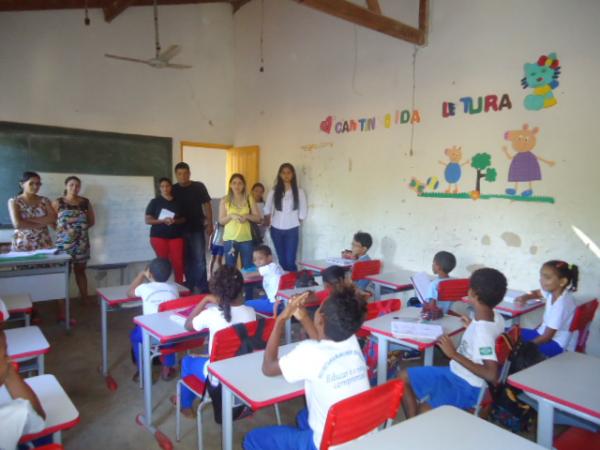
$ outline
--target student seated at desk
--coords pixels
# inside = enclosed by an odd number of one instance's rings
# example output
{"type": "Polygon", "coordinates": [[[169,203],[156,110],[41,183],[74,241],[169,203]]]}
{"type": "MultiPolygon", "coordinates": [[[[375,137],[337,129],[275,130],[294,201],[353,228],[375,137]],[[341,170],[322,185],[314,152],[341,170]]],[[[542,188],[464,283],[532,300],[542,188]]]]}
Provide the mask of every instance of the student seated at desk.
{"type": "Polygon", "coordinates": [[[359,330],[366,312],[366,307],[353,286],[343,286],[332,293],[316,312],[314,323],[303,306],[309,296],[306,292],[292,299],[284,311],[279,315],[265,350],[262,370],[265,375],[274,376],[283,375],[286,381],[293,383],[304,379],[307,409],[303,409],[297,416],[297,427],[285,426],[274,426],[255,429],[246,435],[243,445],[245,450],[284,450],[289,449],[306,450],[317,450],[320,446],[324,427],[329,408],[339,401],[369,389],[366,365],[355,334],[359,330]],[[279,358],[278,351],[286,320],[290,320],[292,316],[299,320],[311,339],[300,342],[291,352],[279,358]]]}
{"type": "Polygon", "coordinates": [[[280,279],[284,272],[282,268],[277,263],[273,261],[272,250],[266,245],[258,245],[253,252],[253,262],[258,269],[258,273],[262,276],[262,284],[266,295],[262,298],[246,301],[246,306],[250,306],[260,313],[276,315],[279,309],[280,303],[276,301],[276,296],[279,289],[279,285],[280,279]]]}
{"type": "Polygon", "coordinates": [[[38,398],[31,388],[22,380],[17,370],[11,363],[7,353],[7,343],[4,331],[0,329],[0,386],[5,386],[12,400],[0,405],[0,449],[15,450],[22,435],[41,432],[45,427],[45,413],[38,398]]]}
{"type": "Polygon", "coordinates": [[[306,302],[307,307],[319,305],[329,297],[333,290],[334,290],[349,282],[346,282],[346,273],[343,267],[337,266],[330,266],[321,272],[324,290],[315,292],[309,291],[309,295],[306,302]]]}
{"type": "Polygon", "coordinates": [[[542,324],[536,329],[521,329],[521,338],[526,342],[533,341],[546,356],[551,357],[561,353],[565,350],[574,350],[576,339],[572,339],[569,329],[577,306],[571,293],[577,290],[579,274],[578,267],[559,260],[552,260],[543,264],[540,270],[540,278],[541,290],[536,290],[518,297],[516,301],[523,304],[532,299],[545,299],[545,309],[542,324]]]}
{"type": "Polygon", "coordinates": [[[450,367],[413,367],[402,370],[400,377],[405,383],[403,405],[408,419],[418,414],[443,405],[450,405],[465,409],[475,406],[482,386],[487,382],[496,382],[498,374],[498,363],[495,351],[496,340],[504,330],[504,318],[492,309],[501,302],[506,292],[507,284],[505,276],[495,269],[485,268],[474,271],[470,279],[469,301],[474,308],[474,319],[461,317],[467,326],[457,350],[451,338],[445,335],[440,338],[437,344],[450,360],[450,367]]]}
{"type": "MultiPolygon", "coordinates": [[[[209,281],[210,294],[205,297],[192,311],[186,320],[185,327],[189,331],[209,329],[209,337],[208,350],[210,355],[214,335],[219,331],[235,324],[251,322],[256,320],[255,310],[245,305],[243,293],[244,282],[242,274],[234,267],[222,266],[215,273],[209,281]]],[[[207,376],[208,357],[193,355],[187,355],[182,360],[181,375],[182,379],[189,375],[194,375],[204,381],[207,376]]],[[[195,398],[195,394],[182,385],[181,398],[181,413],[188,418],[194,418],[192,404],[195,398]]]]}
{"type": "MultiPolygon", "coordinates": [[[[368,233],[360,231],[354,234],[351,247],[351,250],[346,250],[342,251],[341,257],[347,259],[352,259],[358,261],[367,261],[371,259],[367,253],[372,245],[372,236],[368,233]]],[[[363,291],[367,289],[370,283],[370,280],[356,280],[356,286],[363,291]]]]}
{"type": "Polygon", "coordinates": [[[9,319],[9,313],[4,302],[3,302],[1,298],[0,299],[0,323],[9,319]]]}
{"type": "MultiPolygon", "coordinates": [[[[439,283],[450,278],[449,274],[456,266],[456,258],[452,253],[445,251],[440,251],[434,255],[432,266],[432,271],[437,277],[430,283],[428,292],[425,299],[430,300],[432,299],[437,301],[438,297],[438,291],[439,283]]],[[[447,314],[451,306],[452,302],[445,302],[438,302],[438,306],[447,314]]]]}
{"type": "MultiPolygon", "coordinates": [[[[143,308],[143,314],[153,314],[158,312],[158,307],[161,303],[179,298],[179,293],[176,285],[168,282],[172,272],[172,268],[171,264],[167,259],[161,258],[154,258],[144,271],[140,272],[132,282],[127,293],[128,297],[141,297],[143,308]]],[[[176,355],[172,354],[161,357],[162,366],[161,371],[161,378],[166,381],[173,379],[176,375],[176,371],[174,367],[176,364],[176,355]]],[[[137,368],[139,359],[139,346],[142,342],[142,332],[139,326],[136,325],[130,335],[130,339],[134,358],[137,368]]],[[[132,378],[135,382],[139,377],[139,373],[137,370],[132,378]]]]}

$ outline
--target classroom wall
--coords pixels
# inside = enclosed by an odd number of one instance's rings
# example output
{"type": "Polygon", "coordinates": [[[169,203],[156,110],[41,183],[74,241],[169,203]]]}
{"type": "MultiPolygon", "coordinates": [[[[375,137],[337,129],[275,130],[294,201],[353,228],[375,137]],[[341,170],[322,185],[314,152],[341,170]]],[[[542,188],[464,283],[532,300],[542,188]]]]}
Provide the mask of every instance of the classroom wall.
{"type": "MultiPolygon", "coordinates": [[[[467,275],[482,264],[497,267],[508,276],[512,288],[537,288],[539,266],[549,258],[562,258],[579,265],[583,273],[579,298],[586,299],[599,295],[598,258],[574,232],[574,225],[600,245],[598,203],[600,154],[595,150],[600,137],[596,114],[600,95],[593,82],[600,67],[596,49],[600,34],[596,23],[600,13],[600,3],[593,1],[446,1],[432,0],[429,42],[422,48],[337,19],[290,1],[267,0],[251,2],[235,16],[235,145],[257,144],[261,146],[261,178],[270,186],[280,162],[293,162],[309,198],[310,212],[303,229],[301,254],[306,258],[331,256],[350,245],[352,234],[359,229],[371,232],[375,239],[372,256],[384,258],[387,269],[398,267],[430,271],[432,255],[443,248],[458,256],[456,275],[467,275]],[[441,184],[435,192],[444,192],[444,149],[461,145],[465,161],[480,151],[490,154],[497,176],[496,182],[482,181],[482,193],[502,194],[511,184],[507,181],[509,161],[502,151],[505,130],[520,129],[525,122],[540,128],[534,154],[557,163],[552,168],[541,162],[542,180],[533,184],[534,194],[553,198],[555,203],[521,202],[497,199],[422,198],[407,187],[413,176],[423,181],[436,176],[441,184]],[[557,52],[562,68],[556,106],[539,111],[525,110],[524,97],[532,91],[521,87],[523,64],[551,51],[557,52]],[[459,98],[508,94],[513,108],[465,115],[459,98]],[[337,121],[376,117],[376,127],[373,131],[335,133],[337,121]],[[395,125],[395,111],[413,110],[413,96],[421,122],[395,125]],[[456,102],[456,116],[442,118],[443,102],[456,102]],[[320,130],[320,124],[332,115],[333,127],[329,134],[320,130]],[[264,72],[259,72],[261,21],[263,37],[264,72]],[[385,113],[392,113],[392,125],[385,129],[385,113]]],[[[416,26],[418,1],[380,2],[385,13],[416,26]]],[[[466,165],[459,186],[464,193],[475,189],[475,170],[466,165]]]]}
{"type": "Polygon", "coordinates": [[[155,69],[145,65],[104,58],[105,53],[147,59],[154,56],[154,27],[151,7],[129,7],[111,23],[105,23],[101,9],[90,10],[91,26],[85,27],[83,10],[64,10],[0,13],[0,50],[2,98],[0,105],[0,120],[172,137],[175,161],[179,160],[179,140],[231,143],[233,132],[233,20],[230,4],[159,6],[160,40],[164,50],[172,44],[183,45],[183,50],[172,62],[194,65],[191,70],[155,69]]]}

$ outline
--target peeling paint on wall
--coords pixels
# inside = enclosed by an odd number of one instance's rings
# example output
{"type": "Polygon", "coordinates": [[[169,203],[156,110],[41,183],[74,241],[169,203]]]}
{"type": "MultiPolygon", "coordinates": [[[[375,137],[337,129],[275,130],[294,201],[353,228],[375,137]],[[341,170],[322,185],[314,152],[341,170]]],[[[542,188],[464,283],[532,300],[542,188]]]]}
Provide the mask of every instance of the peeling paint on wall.
{"type": "Polygon", "coordinates": [[[506,232],[502,233],[501,238],[503,239],[507,246],[512,247],[520,247],[522,244],[520,236],[515,233],[511,232],[506,232]]]}
{"type": "Polygon", "coordinates": [[[484,235],[481,240],[482,245],[486,245],[487,246],[491,245],[491,240],[490,236],[486,235],[484,235]]]}

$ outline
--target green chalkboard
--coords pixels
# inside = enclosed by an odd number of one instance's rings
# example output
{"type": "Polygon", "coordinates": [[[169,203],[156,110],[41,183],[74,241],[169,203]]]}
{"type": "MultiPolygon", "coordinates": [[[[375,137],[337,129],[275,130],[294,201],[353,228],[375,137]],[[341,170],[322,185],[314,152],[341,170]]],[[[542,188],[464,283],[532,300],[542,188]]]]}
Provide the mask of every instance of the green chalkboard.
{"type": "Polygon", "coordinates": [[[18,183],[22,173],[27,170],[40,172],[83,173],[109,175],[153,176],[156,180],[161,177],[170,177],[172,173],[172,139],[170,138],[75,129],[0,121],[0,228],[12,228],[7,206],[8,199],[17,194],[19,188],[18,183]]]}

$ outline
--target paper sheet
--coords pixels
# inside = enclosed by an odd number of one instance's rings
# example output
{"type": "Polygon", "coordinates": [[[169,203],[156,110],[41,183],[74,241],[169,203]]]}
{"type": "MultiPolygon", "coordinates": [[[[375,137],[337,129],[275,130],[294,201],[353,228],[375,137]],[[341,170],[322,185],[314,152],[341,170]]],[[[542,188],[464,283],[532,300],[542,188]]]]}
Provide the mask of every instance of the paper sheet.
{"type": "Polygon", "coordinates": [[[443,329],[441,325],[437,324],[422,323],[417,321],[413,321],[396,319],[391,322],[391,329],[392,335],[396,338],[412,338],[425,339],[435,341],[443,334],[443,329]]]}
{"type": "Polygon", "coordinates": [[[158,219],[159,220],[163,220],[169,218],[173,218],[175,217],[175,213],[167,209],[163,208],[162,208],[159,214],[158,219]]]}
{"type": "Polygon", "coordinates": [[[429,291],[429,287],[431,283],[431,278],[428,274],[424,272],[420,272],[410,277],[413,286],[417,295],[417,297],[423,304],[429,300],[427,297],[429,291]]]}

